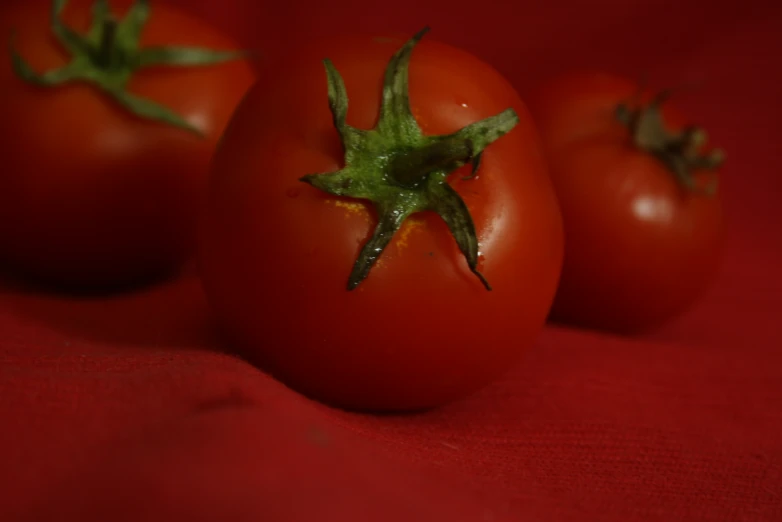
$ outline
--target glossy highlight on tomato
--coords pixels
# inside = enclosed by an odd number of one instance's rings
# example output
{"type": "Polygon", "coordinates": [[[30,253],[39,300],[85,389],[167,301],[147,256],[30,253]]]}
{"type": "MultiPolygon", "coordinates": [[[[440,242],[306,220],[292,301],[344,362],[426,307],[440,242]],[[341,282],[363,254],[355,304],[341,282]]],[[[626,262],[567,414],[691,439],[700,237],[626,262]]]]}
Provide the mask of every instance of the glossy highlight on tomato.
{"type": "Polygon", "coordinates": [[[550,318],[556,322],[628,334],[652,330],[690,309],[711,283],[719,267],[725,227],[718,170],[723,158],[721,151],[707,148],[705,131],[692,125],[675,107],[675,91],[652,92],[627,79],[609,74],[588,72],[566,74],[540,86],[529,102],[531,111],[540,130],[565,223],[566,246],[563,274],[550,318]]]}
{"type": "Polygon", "coordinates": [[[348,409],[394,411],[430,408],[464,397],[501,375],[534,341],[547,316],[560,273],[563,245],[561,216],[545,166],[536,131],[518,94],[495,69],[464,51],[422,36],[423,31],[410,40],[394,36],[342,35],[313,43],[275,64],[240,104],[217,150],[213,164],[199,250],[199,267],[209,302],[226,335],[245,357],[297,390],[323,402],[348,409]]]}
{"type": "MultiPolygon", "coordinates": [[[[122,25],[132,5],[146,7],[147,2],[85,0],[5,3],[0,10],[0,29],[12,46],[0,54],[0,129],[3,166],[0,176],[0,264],[15,273],[72,290],[106,290],[149,282],[178,270],[193,255],[198,203],[216,142],[238,102],[256,78],[248,59],[240,58],[203,65],[149,64],[132,72],[125,87],[135,103],[151,102],[181,118],[182,127],[134,114],[98,86],[80,79],[47,86],[36,84],[72,62],[73,53],[55,36],[50,19],[53,9],[65,4],[58,18],[73,33],[110,44],[105,59],[106,78],[121,84],[126,50],[118,44],[131,44],[132,36],[122,25]],[[36,81],[29,81],[19,74],[19,67],[36,81]],[[103,36],[87,31],[103,27],[103,36]],[[106,23],[93,25],[100,16],[106,23]]],[[[196,48],[228,53],[238,50],[238,44],[191,15],[153,0],[139,16],[148,16],[140,32],[139,49],[196,48]]],[[[147,54],[145,60],[174,61],[178,57],[147,54]]],[[[99,54],[83,54],[96,62],[102,59],[99,54]]]]}

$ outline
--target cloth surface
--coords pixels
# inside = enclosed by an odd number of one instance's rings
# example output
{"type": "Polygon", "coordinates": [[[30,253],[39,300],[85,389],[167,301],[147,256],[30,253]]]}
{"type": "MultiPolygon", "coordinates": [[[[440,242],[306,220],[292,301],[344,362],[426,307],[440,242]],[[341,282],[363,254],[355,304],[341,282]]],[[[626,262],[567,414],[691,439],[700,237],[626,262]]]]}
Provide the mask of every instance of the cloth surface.
{"type": "Polygon", "coordinates": [[[76,299],[29,291],[7,281],[0,290],[0,521],[194,521],[339,522],[362,521],[664,522],[782,521],[782,335],[776,323],[782,303],[782,211],[777,203],[782,191],[780,80],[782,3],[755,1],[712,3],[660,0],[519,3],[398,0],[392,4],[329,2],[179,1],[190,10],[205,15],[246,44],[270,53],[301,43],[301,37],[353,29],[411,32],[430,24],[432,37],[464,47],[495,65],[523,94],[549,75],[572,68],[595,68],[637,77],[644,72],[655,86],[696,82],[699,86],[678,95],[677,102],[729,155],[722,179],[730,220],[728,250],[717,282],[694,309],[656,333],[632,339],[551,326],[508,374],[471,398],[422,415],[374,416],[343,413],[305,399],[228,353],[214,332],[198,281],[190,275],[135,293],[110,298],[76,299]]]}

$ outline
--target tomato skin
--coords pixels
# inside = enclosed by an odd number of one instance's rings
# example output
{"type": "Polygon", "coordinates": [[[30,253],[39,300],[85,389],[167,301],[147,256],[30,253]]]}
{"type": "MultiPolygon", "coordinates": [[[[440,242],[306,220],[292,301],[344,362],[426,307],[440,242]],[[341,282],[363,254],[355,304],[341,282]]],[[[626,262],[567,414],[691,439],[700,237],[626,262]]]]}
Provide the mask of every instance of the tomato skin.
{"type": "MultiPolygon", "coordinates": [[[[571,73],[542,86],[530,99],[530,109],[540,130],[565,223],[566,248],[562,277],[551,315],[553,321],[584,327],[629,334],[653,330],[686,311],[704,293],[715,277],[721,259],[725,225],[720,193],[710,197],[686,192],[661,162],[632,145],[627,129],[613,117],[614,108],[638,92],[638,85],[624,78],[598,73],[571,73]]],[[[670,101],[663,105],[663,116],[671,128],[680,129],[686,121],[670,101]]],[[[651,94],[647,92],[642,99],[648,100],[651,94]]]]}
{"type": "MultiPolygon", "coordinates": [[[[177,270],[194,253],[198,203],[214,147],[235,106],[254,80],[253,70],[245,60],[200,68],[151,68],[138,71],[127,87],[130,92],[168,106],[204,132],[204,138],[159,123],[143,120],[125,111],[99,89],[82,83],[42,89],[24,82],[12,72],[7,50],[0,58],[0,102],[3,168],[0,174],[0,262],[32,278],[76,289],[108,288],[144,283],[177,270]]],[[[21,2],[2,8],[0,23],[6,35],[12,27],[16,32],[15,49],[37,72],[63,66],[69,58],[50,33],[48,2],[21,2]]],[[[239,45],[183,12],[152,1],[150,17],[142,36],[141,45],[172,45],[203,46],[218,49],[237,49],[239,45]]],[[[89,27],[91,1],[70,1],[62,19],[80,33],[89,27]]],[[[112,2],[120,15],[130,3],[112,2]]]]}
{"type": "Polygon", "coordinates": [[[364,281],[353,291],[345,290],[349,274],[360,248],[372,232],[376,216],[362,201],[332,197],[297,180],[304,174],[335,171],[343,166],[342,148],[329,111],[323,58],[330,58],[344,79],[350,101],[346,122],[358,128],[372,129],[378,117],[382,79],[388,60],[405,39],[346,35],[311,45],[277,66],[252,89],[237,110],[215,155],[199,256],[200,273],[212,308],[226,331],[246,357],[301,392],[331,405],[360,410],[412,410],[434,407],[476,391],[503,372],[532,343],[545,321],[559,277],[563,246],[561,218],[532,123],[517,93],[493,68],[462,51],[426,38],[414,50],[409,68],[411,108],[425,134],[445,134],[513,106],[522,120],[512,131],[486,148],[477,179],[462,180],[470,166],[454,171],[448,181],[464,199],[474,218],[482,255],[481,270],[495,289],[487,291],[469,270],[441,218],[428,212],[414,215],[402,227],[364,281]]]}

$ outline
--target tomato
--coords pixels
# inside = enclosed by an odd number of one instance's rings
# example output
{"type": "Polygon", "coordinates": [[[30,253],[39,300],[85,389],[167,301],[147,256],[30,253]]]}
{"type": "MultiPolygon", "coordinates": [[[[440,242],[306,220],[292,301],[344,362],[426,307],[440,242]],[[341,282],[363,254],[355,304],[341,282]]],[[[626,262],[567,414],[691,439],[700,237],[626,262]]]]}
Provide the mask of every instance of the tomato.
{"type": "Polygon", "coordinates": [[[466,52],[432,40],[418,41],[425,31],[410,39],[346,34],[307,45],[273,67],[240,104],[215,154],[204,216],[198,263],[209,302],[225,333],[243,355],[296,390],[321,401],[347,409],[388,411],[430,408],[468,395],[504,372],[534,340],[545,321],[559,277],[563,246],[561,218],[534,127],[518,94],[495,69],[466,52]]]}
{"type": "Polygon", "coordinates": [[[236,53],[237,44],[205,23],[164,4],[149,6],[143,1],[119,3],[125,16],[117,23],[104,8],[109,6],[99,0],[92,7],[84,1],[66,5],[59,19],[81,38],[76,55],[53,36],[49,9],[57,10],[66,2],[55,0],[51,7],[41,2],[22,2],[3,6],[0,23],[5,35],[13,34],[12,46],[21,61],[14,70],[11,52],[2,53],[0,72],[0,126],[2,167],[0,175],[0,262],[26,276],[72,289],[106,289],[148,282],[176,271],[194,253],[197,207],[215,144],[237,103],[255,79],[253,69],[244,56],[236,53]],[[57,70],[78,75],[73,81],[39,86],[57,70]],[[142,115],[119,102],[113,93],[121,93],[142,115]],[[105,84],[83,81],[83,74],[92,74],[105,84]],[[137,68],[134,59],[144,59],[146,67],[137,68]],[[170,45],[206,48],[194,51],[170,45]]]}
{"type": "Polygon", "coordinates": [[[627,334],[655,330],[693,305],[713,280],[721,258],[724,230],[724,221],[717,170],[722,161],[722,152],[705,147],[705,132],[687,123],[683,115],[666,99],[670,92],[654,93],[625,78],[599,73],[571,73],[551,80],[530,97],[530,109],[541,133],[564,219],[566,241],[564,270],[550,318],[557,322],[627,334]]]}

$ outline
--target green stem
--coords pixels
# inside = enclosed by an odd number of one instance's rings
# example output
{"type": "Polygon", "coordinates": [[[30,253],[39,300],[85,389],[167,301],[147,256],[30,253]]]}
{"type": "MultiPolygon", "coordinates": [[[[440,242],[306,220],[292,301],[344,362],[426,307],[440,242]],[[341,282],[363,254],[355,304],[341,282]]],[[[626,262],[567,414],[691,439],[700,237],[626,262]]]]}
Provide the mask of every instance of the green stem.
{"type": "Polygon", "coordinates": [[[710,196],[716,194],[717,182],[716,170],[724,164],[725,156],[721,149],[714,149],[706,154],[700,152],[708,140],[704,129],[691,124],[680,131],[672,131],[666,126],[661,113],[661,105],[671,96],[671,89],[659,92],[645,107],[640,102],[640,93],[635,95],[632,103],[623,103],[617,106],[615,113],[617,120],[627,127],[635,147],[656,157],[671,173],[682,187],[691,192],[710,196]],[[696,184],[695,171],[710,171],[712,175],[708,183],[704,186],[696,184]]]}
{"type": "Polygon", "coordinates": [[[474,148],[471,139],[452,138],[432,143],[420,148],[414,148],[395,155],[390,159],[388,176],[402,187],[413,188],[419,186],[432,171],[445,170],[451,171],[467,163],[473,158],[474,148]]]}
{"type": "Polygon", "coordinates": [[[482,154],[489,145],[513,129],[520,119],[512,108],[469,125],[450,135],[424,136],[411,111],[408,93],[408,67],[413,48],[425,33],[425,29],[419,32],[399,49],[390,60],[384,76],[380,116],[376,128],[369,130],[360,130],[346,124],[348,98],[343,80],[331,61],[324,60],[328,84],[328,100],[334,123],[342,141],[345,156],[343,169],[328,173],[308,174],[299,178],[314,188],[336,196],[356,198],[372,202],[378,216],[374,232],[361,249],[348,279],[347,290],[354,290],[369,275],[372,268],[405,220],[414,213],[431,210],[443,219],[471,271],[487,291],[492,286],[478,269],[478,242],[476,230],[468,208],[460,196],[447,182],[448,173],[469,163],[473,163],[473,173],[465,179],[473,179],[482,154]]]}
{"type": "Polygon", "coordinates": [[[203,132],[186,121],[183,117],[167,107],[145,98],[138,97],[127,91],[126,87],[132,76],[140,69],[151,66],[186,67],[203,67],[240,59],[247,59],[248,53],[244,51],[230,51],[188,47],[163,47],[139,48],[141,33],[150,15],[148,0],[135,0],[128,9],[127,14],[120,20],[110,15],[107,0],[94,0],[92,25],[85,34],[79,34],[60,21],[60,14],[66,6],[66,0],[52,0],[51,19],[51,29],[56,39],[71,56],[71,61],[61,68],[38,73],[15,51],[13,31],[9,42],[12,66],[14,71],[20,80],[45,88],[54,88],[71,82],[86,82],[96,87],[116,103],[138,117],[173,126],[203,137],[203,132]]]}
{"type": "Polygon", "coordinates": [[[102,22],[100,34],[100,42],[95,61],[97,66],[104,69],[110,69],[117,65],[114,59],[117,47],[116,42],[116,38],[118,26],[118,21],[113,15],[108,15],[102,22]]]}

